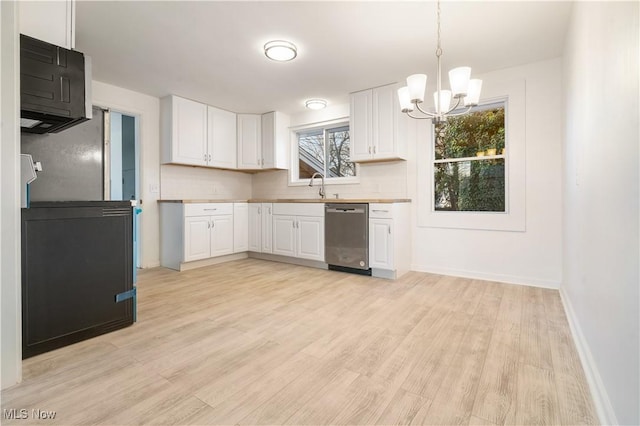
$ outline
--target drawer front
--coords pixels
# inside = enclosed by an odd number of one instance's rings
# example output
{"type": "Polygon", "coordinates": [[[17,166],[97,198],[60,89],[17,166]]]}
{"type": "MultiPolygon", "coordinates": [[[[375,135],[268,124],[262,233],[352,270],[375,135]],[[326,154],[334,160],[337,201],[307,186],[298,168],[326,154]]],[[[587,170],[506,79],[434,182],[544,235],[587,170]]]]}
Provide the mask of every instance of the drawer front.
{"type": "Polygon", "coordinates": [[[195,203],[193,204],[185,204],[185,217],[200,216],[233,215],[233,203],[195,203]]]}
{"type": "Polygon", "coordinates": [[[369,218],[393,218],[394,205],[390,203],[369,203],[369,218]]]}
{"type": "Polygon", "coordinates": [[[305,216],[324,217],[324,203],[273,203],[273,214],[276,215],[305,216]]]}

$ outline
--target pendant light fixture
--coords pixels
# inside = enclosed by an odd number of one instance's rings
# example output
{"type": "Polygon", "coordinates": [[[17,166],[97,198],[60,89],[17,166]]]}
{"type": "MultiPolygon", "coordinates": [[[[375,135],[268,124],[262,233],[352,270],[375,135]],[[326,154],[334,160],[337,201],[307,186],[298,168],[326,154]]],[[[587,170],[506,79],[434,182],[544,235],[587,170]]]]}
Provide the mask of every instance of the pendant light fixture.
{"type": "Polygon", "coordinates": [[[472,107],[478,105],[483,80],[470,79],[471,67],[460,67],[449,70],[450,90],[443,90],[441,80],[441,58],[442,54],[441,41],[441,16],[440,1],[437,0],[437,47],[436,51],[437,63],[437,89],[434,95],[435,112],[430,112],[421,108],[420,103],[424,102],[424,97],[427,79],[427,74],[413,74],[406,78],[407,86],[398,89],[398,95],[402,112],[415,119],[430,119],[437,123],[446,121],[447,117],[459,116],[468,113],[472,107]],[[459,107],[462,101],[466,109],[458,112],[452,112],[459,107]],[[426,116],[415,116],[410,113],[416,109],[426,116]],[[451,99],[455,100],[455,104],[451,106],[451,99]]]}

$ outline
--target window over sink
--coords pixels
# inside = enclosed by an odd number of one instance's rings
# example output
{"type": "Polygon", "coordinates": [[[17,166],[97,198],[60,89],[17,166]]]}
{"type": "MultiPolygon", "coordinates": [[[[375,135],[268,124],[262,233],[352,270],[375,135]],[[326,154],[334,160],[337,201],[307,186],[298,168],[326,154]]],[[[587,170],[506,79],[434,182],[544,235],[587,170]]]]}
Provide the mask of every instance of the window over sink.
{"type": "Polygon", "coordinates": [[[351,144],[348,120],[335,120],[329,122],[319,123],[294,129],[293,133],[291,179],[291,183],[307,184],[314,173],[321,173],[325,178],[326,183],[357,183],[357,165],[350,161],[350,154],[351,144]]]}

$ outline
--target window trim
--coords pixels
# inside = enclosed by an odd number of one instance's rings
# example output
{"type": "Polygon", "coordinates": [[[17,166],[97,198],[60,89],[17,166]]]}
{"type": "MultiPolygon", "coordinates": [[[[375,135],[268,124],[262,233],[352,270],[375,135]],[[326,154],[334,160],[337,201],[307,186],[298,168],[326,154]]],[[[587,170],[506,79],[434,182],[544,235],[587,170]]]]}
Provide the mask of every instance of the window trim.
{"type": "Polygon", "coordinates": [[[432,123],[430,127],[431,137],[431,157],[430,172],[432,177],[431,196],[431,211],[436,214],[451,213],[497,214],[508,214],[509,210],[509,166],[510,162],[508,158],[509,151],[509,140],[510,136],[508,123],[509,111],[509,105],[508,96],[501,96],[503,97],[494,98],[481,101],[478,106],[473,108],[472,111],[480,111],[493,109],[499,106],[504,108],[505,112],[505,147],[507,154],[498,154],[490,156],[435,159],[435,127],[432,123]],[[435,183],[433,179],[434,171],[434,164],[468,161],[484,161],[494,159],[504,159],[505,167],[505,211],[454,211],[436,210],[435,205],[435,199],[433,186],[435,183]]]}
{"type": "Polygon", "coordinates": [[[434,164],[435,158],[433,125],[429,119],[426,125],[418,126],[416,135],[417,147],[417,192],[416,196],[417,212],[417,223],[419,227],[526,232],[526,85],[523,79],[513,81],[497,81],[483,91],[486,96],[481,101],[482,105],[505,101],[505,212],[480,212],[435,210],[434,189],[434,164]]]}
{"type": "MultiPolygon", "coordinates": [[[[304,125],[294,126],[290,128],[290,149],[291,157],[289,172],[288,186],[305,186],[310,184],[310,178],[299,179],[298,156],[298,144],[297,133],[301,131],[309,131],[317,129],[324,129],[336,127],[343,125],[350,126],[349,117],[341,117],[335,119],[319,122],[303,124],[304,125]]],[[[356,175],[349,177],[343,177],[325,178],[325,185],[360,184],[360,165],[355,162],[355,169],[356,175]]]]}

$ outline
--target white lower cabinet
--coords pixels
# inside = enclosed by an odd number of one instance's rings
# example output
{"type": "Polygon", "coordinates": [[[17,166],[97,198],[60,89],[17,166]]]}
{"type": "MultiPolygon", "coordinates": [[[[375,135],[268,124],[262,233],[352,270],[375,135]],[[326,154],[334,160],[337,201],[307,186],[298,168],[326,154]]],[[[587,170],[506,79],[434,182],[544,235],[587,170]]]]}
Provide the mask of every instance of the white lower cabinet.
{"type": "Polygon", "coordinates": [[[410,211],[408,203],[369,203],[369,262],[373,276],[396,279],[402,275],[410,269],[410,249],[411,245],[409,228],[410,220],[410,211]]]}
{"type": "Polygon", "coordinates": [[[233,252],[235,253],[248,251],[248,203],[244,202],[242,203],[234,203],[233,218],[233,252]]]}
{"type": "Polygon", "coordinates": [[[393,219],[370,219],[369,228],[369,263],[371,268],[380,268],[390,270],[394,269],[393,248],[393,219]]]}
{"type": "Polygon", "coordinates": [[[318,261],[324,261],[324,204],[313,204],[273,203],[273,254],[318,261]]]}
{"type": "Polygon", "coordinates": [[[249,234],[249,251],[265,253],[273,253],[273,245],[272,236],[273,232],[272,211],[272,203],[249,203],[249,224],[248,228],[249,234]]]}
{"type": "Polygon", "coordinates": [[[247,226],[247,203],[239,203],[235,206],[231,203],[195,203],[191,204],[173,203],[160,203],[161,219],[161,265],[170,268],[180,270],[184,263],[227,255],[247,250],[248,243],[247,226]],[[237,223],[234,219],[234,214],[238,214],[237,223]]]}

